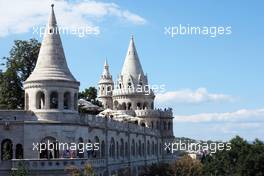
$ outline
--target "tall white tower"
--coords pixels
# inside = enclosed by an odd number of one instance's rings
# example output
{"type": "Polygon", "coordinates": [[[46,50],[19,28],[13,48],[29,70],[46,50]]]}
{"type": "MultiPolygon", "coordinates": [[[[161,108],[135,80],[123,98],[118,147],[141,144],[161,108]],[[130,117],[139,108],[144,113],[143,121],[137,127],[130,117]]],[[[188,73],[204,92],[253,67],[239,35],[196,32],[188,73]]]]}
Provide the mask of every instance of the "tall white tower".
{"type": "Polygon", "coordinates": [[[129,45],[124,63],[121,73],[117,81],[115,88],[113,92],[113,103],[114,109],[119,110],[124,110],[153,109],[154,105],[154,99],[155,97],[153,91],[149,88],[147,76],[144,73],[139,59],[135,45],[133,36],[132,35],[129,45]]]}
{"type": "Polygon", "coordinates": [[[114,86],[112,78],[112,77],[111,73],[110,75],[109,66],[106,58],[103,71],[98,84],[98,99],[102,104],[105,109],[109,108],[111,109],[113,108],[112,91],[114,86]]]}
{"type": "Polygon", "coordinates": [[[29,77],[24,83],[25,93],[25,109],[33,111],[38,117],[40,119],[63,120],[63,118],[68,119],[66,118],[71,117],[75,114],[78,114],[77,102],[78,98],[79,83],[73,76],[68,68],[58,28],[54,12],[54,5],[52,5],[51,12],[43,40],[41,46],[35,69],[29,77]]]}

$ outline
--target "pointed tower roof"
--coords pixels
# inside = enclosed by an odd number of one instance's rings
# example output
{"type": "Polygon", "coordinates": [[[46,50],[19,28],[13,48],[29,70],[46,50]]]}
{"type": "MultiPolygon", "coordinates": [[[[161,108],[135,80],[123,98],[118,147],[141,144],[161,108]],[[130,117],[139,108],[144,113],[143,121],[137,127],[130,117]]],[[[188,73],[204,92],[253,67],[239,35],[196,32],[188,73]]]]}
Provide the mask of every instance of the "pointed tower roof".
{"type": "Polygon", "coordinates": [[[31,81],[48,80],[59,80],[72,81],[76,82],[76,80],[69,70],[66,60],[61,40],[58,27],[57,28],[57,24],[54,11],[54,6],[52,3],[51,8],[51,12],[41,46],[37,61],[34,71],[32,73],[26,81],[27,82],[31,81]]]}
{"type": "Polygon", "coordinates": [[[105,60],[104,67],[102,75],[103,75],[107,77],[111,76],[110,72],[109,71],[109,66],[106,58],[105,60]]]}
{"type": "Polygon", "coordinates": [[[107,60],[108,59],[105,59],[104,68],[100,79],[99,83],[112,83],[113,82],[112,79],[112,75],[110,74],[109,67],[107,60]]]}
{"type": "Polygon", "coordinates": [[[132,34],[130,41],[126,56],[123,66],[122,70],[121,75],[126,76],[131,76],[136,79],[137,79],[139,75],[144,75],[144,73],[138,56],[135,45],[134,40],[134,38],[132,34]]]}

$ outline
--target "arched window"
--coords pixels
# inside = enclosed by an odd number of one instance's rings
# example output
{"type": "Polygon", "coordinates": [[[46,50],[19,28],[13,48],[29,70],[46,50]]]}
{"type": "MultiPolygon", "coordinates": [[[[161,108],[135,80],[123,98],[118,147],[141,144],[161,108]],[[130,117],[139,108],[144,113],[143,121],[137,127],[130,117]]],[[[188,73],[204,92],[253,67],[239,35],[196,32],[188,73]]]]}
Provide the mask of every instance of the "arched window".
{"type": "Polygon", "coordinates": [[[44,145],[39,147],[43,148],[47,148],[46,149],[45,151],[41,151],[40,153],[40,157],[41,159],[43,158],[50,159],[55,158],[59,158],[59,152],[58,147],[55,147],[58,145],[58,141],[53,137],[45,137],[45,138],[41,140],[41,144],[44,145]],[[53,150],[48,150],[48,146],[51,149],[53,150]]]}
{"type": "Polygon", "coordinates": [[[124,101],[122,104],[122,110],[126,110],[126,103],[124,101]]]}
{"type": "Polygon", "coordinates": [[[151,126],[152,130],[154,127],[154,123],[155,122],[151,121],[151,126]]]}
{"type": "Polygon", "coordinates": [[[123,159],[124,157],[124,141],[121,137],[120,144],[121,142],[120,147],[120,154],[123,159]]]}
{"type": "Polygon", "coordinates": [[[25,110],[28,110],[29,108],[29,97],[28,93],[25,93],[25,110]]]}
{"type": "Polygon", "coordinates": [[[65,92],[64,95],[64,109],[70,109],[71,105],[71,96],[70,92],[65,92]]]}
{"type": "Polygon", "coordinates": [[[158,155],[158,143],[156,143],[155,146],[155,154],[158,155]]]}
{"type": "Polygon", "coordinates": [[[84,147],[85,149],[83,138],[80,137],[78,140],[78,143],[79,149],[77,149],[77,157],[82,158],[84,158],[84,147]]]}
{"type": "Polygon", "coordinates": [[[128,88],[131,88],[132,86],[131,82],[128,82],[128,88]]]}
{"type": "Polygon", "coordinates": [[[135,156],[135,142],[133,138],[132,142],[131,147],[132,156],[135,156]]]}
{"type": "Polygon", "coordinates": [[[125,154],[127,158],[129,155],[129,151],[128,142],[125,142],[125,154]]]}
{"type": "Polygon", "coordinates": [[[4,139],[1,144],[1,160],[11,160],[13,157],[13,145],[11,140],[9,139],[4,139]]]}
{"type": "Polygon", "coordinates": [[[137,109],[141,109],[141,103],[139,101],[137,104],[137,109]]]}
{"type": "Polygon", "coordinates": [[[23,159],[23,148],[22,144],[18,144],[16,145],[15,158],[18,159],[23,159]]]}
{"type": "Polygon", "coordinates": [[[163,129],[166,130],[167,126],[166,122],[163,122],[163,129]]]}
{"type": "Polygon", "coordinates": [[[171,128],[171,122],[168,122],[168,130],[172,129],[171,128]]]}
{"type": "MultiPolygon", "coordinates": [[[[90,158],[91,158],[93,153],[92,149],[88,148],[87,151],[87,157],[90,158]]],[[[91,140],[89,139],[88,138],[88,143],[89,145],[92,144],[91,140]]]]}
{"type": "MultiPolygon", "coordinates": [[[[100,150],[98,149],[99,150],[94,150],[94,154],[93,152],[94,155],[94,158],[100,158],[100,150]]],[[[99,137],[97,136],[95,136],[94,141],[94,143],[99,143],[100,146],[100,144],[99,137]]]]}
{"type": "Polygon", "coordinates": [[[114,138],[111,138],[110,146],[109,149],[109,153],[111,154],[109,154],[111,158],[114,158],[115,156],[115,143],[114,138]]]}
{"type": "Polygon", "coordinates": [[[130,101],[127,105],[127,110],[131,110],[132,103],[131,105],[130,101]]]}
{"type": "Polygon", "coordinates": [[[105,157],[105,144],[104,140],[102,140],[101,145],[101,157],[105,157]]]}
{"type": "Polygon", "coordinates": [[[150,143],[148,139],[147,144],[147,155],[150,155],[150,143]]]}
{"type": "Polygon", "coordinates": [[[162,155],[162,144],[160,142],[160,146],[159,151],[160,155],[162,155]]]}
{"type": "Polygon", "coordinates": [[[58,93],[54,91],[54,93],[53,91],[50,95],[50,109],[58,109],[58,93]]]}
{"type": "Polygon", "coordinates": [[[155,145],[154,147],[154,141],[152,141],[152,149],[151,150],[153,156],[154,154],[154,149],[155,145]]]}
{"type": "Polygon", "coordinates": [[[152,101],[151,105],[151,109],[154,109],[154,103],[152,101]]]}
{"type": "Polygon", "coordinates": [[[145,149],[145,143],[143,141],[142,146],[142,154],[144,157],[146,153],[144,152],[146,152],[145,149]]]}
{"type": "Polygon", "coordinates": [[[40,92],[37,92],[36,97],[36,109],[44,109],[45,103],[45,95],[42,91],[38,91],[40,92]]]}
{"type": "Polygon", "coordinates": [[[138,150],[140,158],[142,156],[142,152],[141,149],[142,151],[141,144],[141,140],[139,140],[139,143],[138,150]]]}
{"type": "Polygon", "coordinates": [[[143,109],[148,109],[148,103],[146,102],[144,102],[143,107],[143,109]]]}
{"type": "Polygon", "coordinates": [[[116,158],[119,158],[119,144],[117,140],[116,143],[116,158]]]}
{"type": "Polygon", "coordinates": [[[138,144],[139,143],[135,142],[135,156],[139,155],[138,154],[138,144]]]}
{"type": "Polygon", "coordinates": [[[118,110],[118,101],[114,101],[114,109],[117,110],[118,110]]]}
{"type": "Polygon", "coordinates": [[[78,104],[78,97],[76,92],[74,95],[74,110],[77,110],[78,104]]]}
{"type": "Polygon", "coordinates": [[[110,93],[112,90],[112,86],[111,85],[109,86],[108,84],[107,89],[107,93],[110,93]]]}

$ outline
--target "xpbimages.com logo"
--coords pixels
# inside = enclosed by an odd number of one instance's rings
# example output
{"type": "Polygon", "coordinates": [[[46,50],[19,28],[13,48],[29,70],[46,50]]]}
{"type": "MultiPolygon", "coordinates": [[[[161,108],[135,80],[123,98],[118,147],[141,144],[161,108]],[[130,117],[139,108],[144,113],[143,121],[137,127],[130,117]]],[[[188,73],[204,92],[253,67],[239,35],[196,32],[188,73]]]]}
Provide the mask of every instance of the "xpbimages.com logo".
{"type": "Polygon", "coordinates": [[[182,36],[187,35],[192,36],[196,36],[200,35],[201,36],[205,36],[213,38],[225,35],[229,35],[232,34],[232,27],[230,26],[190,26],[189,24],[185,25],[179,24],[180,25],[172,26],[168,26],[164,27],[164,34],[172,38],[174,38],[178,36],[182,36]]]}
{"type": "Polygon", "coordinates": [[[98,27],[85,26],[73,27],[52,27],[48,28],[44,26],[33,26],[32,31],[33,29],[33,35],[38,35],[41,37],[42,37],[46,34],[52,35],[53,34],[68,35],[72,35],[76,36],[80,38],[82,38],[86,37],[90,35],[99,35],[100,33],[100,31],[98,27]]]}
{"type": "Polygon", "coordinates": [[[37,151],[40,153],[42,153],[48,151],[55,151],[53,150],[60,151],[78,151],[79,153],[83,153],[86,151],[98,151],[100,147],[100,144],[98,143],[92,143],[90,142],[86,143],[82,142],[78,143],[66,143],[55,141],[56,142],[48,140],[44,142],[37,142],[32,144],[33,150],[33,151],[37,151]]]}
{"type": "Polygon", "coordinates": [[[229,150],[231,150],[231,143],[215,142],[210,143],[204,142],[189,142],[184,141],[183,143],[180,139],[180,141],[169,143],[165,143],[164,146],[164,150],[168,152],[173,154],[175,152],[180,151],[197,152],[206,151],[210,153],[216,153],[216,151],[229,150]]]}

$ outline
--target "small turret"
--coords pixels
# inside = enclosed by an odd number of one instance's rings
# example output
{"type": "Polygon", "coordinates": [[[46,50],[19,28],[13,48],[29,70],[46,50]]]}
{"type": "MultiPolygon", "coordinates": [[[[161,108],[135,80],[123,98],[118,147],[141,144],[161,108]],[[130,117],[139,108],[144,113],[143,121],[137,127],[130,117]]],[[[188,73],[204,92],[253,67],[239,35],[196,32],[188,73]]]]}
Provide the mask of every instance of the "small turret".
{"type": "Polygon", "coordinates": [[[113,107],[112,95],[112,91],[114,87],[114,84],[112,79],[112,75],[110,74],[109,67],[107,60],[106,58],[103,71],[98,84],[98,99],[102,104],[105,109],[109,108],[112,109],[113,107]]]}

